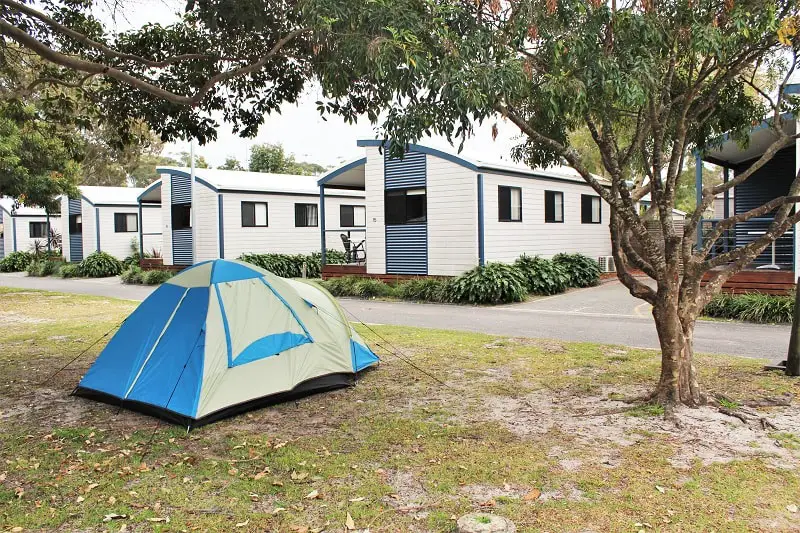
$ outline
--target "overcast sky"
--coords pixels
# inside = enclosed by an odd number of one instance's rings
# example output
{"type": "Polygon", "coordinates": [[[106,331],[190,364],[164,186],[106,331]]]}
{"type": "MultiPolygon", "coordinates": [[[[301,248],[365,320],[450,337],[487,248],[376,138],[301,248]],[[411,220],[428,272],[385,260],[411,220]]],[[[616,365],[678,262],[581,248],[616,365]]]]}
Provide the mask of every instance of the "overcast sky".
{"type": "MultiPolygon", "coordinates": [[[[251,145],[263,143],[280,143],[299,160],[319,163],[328,166],[334,166],[363,156],[363,149],[355,146],[358,139],[372,139],[376,137],[375,129],[365,118],[356,125],[347,125],[339,117],[328,117],[327,122],[321,119],[314,103],[322,97],[318,88],[310,87],[299,103],[283,105],[281,114],[267,117],[257,136],[251,139],[243,139],[233,134],[230,127],[224,124],[218,131],[218,140],[203,146],[196,146],[196,154],[204,156],[212,166],[220,166],[229,155],[246,164],[251,145]]],[[[106,12],[99,16],[110,24],[112,29],[123,31],[149,23],[168,24],[176,19],[186,2],[174,0],[127,0],[125,14],[106,12]]],[[[514,139],[519,133],[517,128],[500,120],[498,124],[499,136],[493,141],[490,133],[493,122],[486,122],[476,130],[476,135],[465,143],[463,154],[470,158],[486,161],[511,163],[510,150],[517,143],[514,139]]],[[[454,152],[457,150],[443,138],[429,138],[421,141],[422,144],[454,152]]],[[[164,153],[175,154],[189,149],[189,141],[168,145],[164,153]]]]}

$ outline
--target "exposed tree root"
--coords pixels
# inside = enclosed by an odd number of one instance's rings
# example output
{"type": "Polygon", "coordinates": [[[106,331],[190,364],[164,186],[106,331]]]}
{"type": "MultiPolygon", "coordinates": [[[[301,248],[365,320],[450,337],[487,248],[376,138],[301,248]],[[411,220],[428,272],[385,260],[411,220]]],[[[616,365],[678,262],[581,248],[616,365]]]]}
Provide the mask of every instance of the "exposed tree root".
{"type": "Polygon", "coordinates": [[[621,401],[628,404],[639,403],[651,403],[657,396],[657,390],[654,390],[648,393],[636,396],[631,396],[625,397],[620,400],[621,401]]]}
{"type": "Polygon", "coordinates": [[[737,409],[733,409],[721,406],[718,408],[720,413],[736,418],[748,425],[755,423],[763,430],[780,430],[772,421],[749,409],[741,407],[737,409]]]}
{"type": "Polygon", "coordinates": [[[684,425],[675,412],[675,406],[672,402],[667,404],[662,404],[664,408],[664,420],[671,422],[677,429],[683,429],[684,425]]]}

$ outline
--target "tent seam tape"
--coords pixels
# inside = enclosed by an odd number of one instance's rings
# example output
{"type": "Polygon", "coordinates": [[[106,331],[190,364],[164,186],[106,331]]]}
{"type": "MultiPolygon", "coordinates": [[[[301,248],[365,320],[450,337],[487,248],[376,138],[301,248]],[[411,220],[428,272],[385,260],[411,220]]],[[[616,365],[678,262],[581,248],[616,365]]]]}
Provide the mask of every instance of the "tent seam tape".
{"type": "Polygon", "coordinates": [[[219,287],[219,283],[214,283],[214,286],[220,308],[226,340],[227,359],[228,363],[228,368],[232,368],[233,364],[232,351],[232,340],[230,334],[229,324],[225,310],[224,304],[219,287]]]}
{"type": "Polygon", "coordinates": [[[169,318],[169,319],[160,333],[133,381],[122,399],[127,399],[132,390],[135,386],[149,360],[154,352],[157,348],[166,331],[169,327],[190,289],[186,288],[179,301],[169,318]]]}

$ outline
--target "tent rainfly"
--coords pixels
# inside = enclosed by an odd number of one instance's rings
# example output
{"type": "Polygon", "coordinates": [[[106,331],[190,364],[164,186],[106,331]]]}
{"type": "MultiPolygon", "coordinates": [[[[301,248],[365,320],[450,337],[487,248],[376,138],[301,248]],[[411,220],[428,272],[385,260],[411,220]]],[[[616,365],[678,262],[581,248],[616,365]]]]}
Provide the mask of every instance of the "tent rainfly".
{"type": "Polygon", "coordinates": [[[265,270],[238,261],[212,260],[188,268],[165,283],[147,298],[126,320],[79,383],[74,394],[149,414],[192,428],[252,409],[312,393],[349,385],[355,373],[377,363],[378,359],[350,325],[336,301],[325,290],[314,284],[278,277],[265,270]]]}

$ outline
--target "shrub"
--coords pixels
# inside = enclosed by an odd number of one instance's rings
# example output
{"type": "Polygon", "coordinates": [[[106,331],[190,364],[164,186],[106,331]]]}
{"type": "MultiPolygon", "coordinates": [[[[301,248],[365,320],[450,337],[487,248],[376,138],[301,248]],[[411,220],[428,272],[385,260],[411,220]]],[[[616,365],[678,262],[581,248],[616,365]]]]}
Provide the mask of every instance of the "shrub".
{"type": "Polygon", "coordinates": [[[143,271],[142,282],[147,285],[157,285],[163,283],[168,280],[173,276],[172,272],[164,270],[152,270],[148,271],[143,271]]]}
{"type": "Polygon", "coordinates": [[[353,287],[354,291],[353,295],[361,298],[382,297],[393,295],[394,289],[395,288],[377,279],[369,278],[360,278],[355,282],[353,287]]]}
{"type": "Polygon", "coordinates": [[[355,286],[361,279],[361,278],[353,276],[345,276],[343,277],[333,278],[323,282],[322,285],[334,296],[354,296],[356,291],[355,286]]]}
{"type": "Polygon", "coordinates": [[[396,293],[398,297],[408,300],[436,302],[445,303],[450,301],[450,296],[449,292],[450,280],[445,280],[432,278],[422,279],[423,278],[401,282],[397,287],[396,293]]]}
{"type": "Polygon", "coordinates": [[[490,263],[485,266],[479,266],[463,274],[451,282],[449,288],[450,298],[456,302],[479,304],[490,304],[516,302],[523,301],[527,295],[526,284],[526,278],[518,269],[513,266],[501,263],[490,263]]]}
{"type": "MultiPolygon", "coordinates": [[[[280,277],[293,278],[302,277],[302,265],[306,264],[306,277],[311,278],[321,278],[321,254],[316,252],[309,255],[297,254],[292,255],[286,254],[242,254],[238,259],[267,270],[280,277]]],[[[330,264],[337,264],[344,263],[345,258],[344,253],[336,250],[327,250],[326,255],[326,261],[330,264]]]]}
{"type": "Polygon", "coordinates": [[[560,265],[550,260],[538,256],[532,257],[523,254],[515,261],[514,266],[519,270],[526,280],[527,291],[534,294],[545,295],[550,295],[564,292],[568,286],[569,276],[564,268],[560,265]]]}
{"type": "Polygon", "coordinates": [[[131,265],[121,273],[120,278],[122,283],[129,284],[139,284],[143,283],[143,272],[141,268],[137,265],[131,265]]]}
{"type": "Polygon", "coordinates": [[[67,263],[62,265],[57,274],[59,276],[63,278],[73,278],[81,276],[80,265],[73,263],[67,263]]]}
{"type": "Polygon", "coordinates": [[[121,274],[123,267],[122,262],[110,255],[104,252],[93,252],[80,263],[80,268],[82,275],[95,278],[115,276],[121,274]]]}
{"type": "Polygon", "coordinates": [[[37,260],[30,263],[27,269],[27,275],[35,277],[43,277],[56,274],[63,263],[49,260],[37,260]]]}
{"type": "Polygon", "coordinates": [[[10,253],[0,261],[0,272],[19,272],[26,271],[34,258],[32,253],[21,251],[17,251],[10,253]]]}
{"type": "Polygon", "coordinates": [[[721,293],[716,295],[703,310],[703,315],[711,317],[740,320],[761,323],[787,323],[792,321],[794,310],[795,295],[778,296],[755,293],[736,295],[721,293]]]}
{"type": "Polygon", "coordinates": [[[554,264],[561,266],[568,278],[568,286],[573,287],[588,287],[597,285],[599,283],[601,270],[597,261],[580,253],[566,254],[568,253],[561,253],[554,256],[552,260],[554,264]]]}
{"type": "Polygon", "coordinates": [[[129,268],[133,266],[139,266],[141,258],[140,253],[136,252],[125,258],[122,262],[124,268],[129,268]]]}

